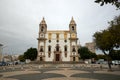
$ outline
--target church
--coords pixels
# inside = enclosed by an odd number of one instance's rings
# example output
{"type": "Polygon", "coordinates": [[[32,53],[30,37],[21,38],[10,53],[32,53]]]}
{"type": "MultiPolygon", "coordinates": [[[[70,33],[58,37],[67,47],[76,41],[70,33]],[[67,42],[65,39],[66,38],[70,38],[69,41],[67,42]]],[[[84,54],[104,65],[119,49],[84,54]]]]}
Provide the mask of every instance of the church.
{"type": "Polygon", "coordinates": [[[47,25],[45,19],[43,18],[39,25],[39,31],[37,41],[38,39],[38,50],[37,61],[52,62],[66,62],[79,61],[78,46],[77,47],[78,43],[77,45],[78,41],[77,34],[76,24],[73,18],[73,16],[69,24],[69,30],[47,30],[47,25]]]}

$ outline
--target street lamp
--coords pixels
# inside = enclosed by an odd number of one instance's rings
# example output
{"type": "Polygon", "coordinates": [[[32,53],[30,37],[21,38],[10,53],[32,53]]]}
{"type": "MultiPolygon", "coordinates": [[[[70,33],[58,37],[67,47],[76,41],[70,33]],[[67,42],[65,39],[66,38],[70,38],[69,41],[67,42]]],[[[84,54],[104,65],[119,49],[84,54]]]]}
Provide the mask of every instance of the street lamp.
{"type": "Polygon", "coordinates": [[[2,61],[2,46],[4,45],[0,44],[0,61],[2,61]]]}

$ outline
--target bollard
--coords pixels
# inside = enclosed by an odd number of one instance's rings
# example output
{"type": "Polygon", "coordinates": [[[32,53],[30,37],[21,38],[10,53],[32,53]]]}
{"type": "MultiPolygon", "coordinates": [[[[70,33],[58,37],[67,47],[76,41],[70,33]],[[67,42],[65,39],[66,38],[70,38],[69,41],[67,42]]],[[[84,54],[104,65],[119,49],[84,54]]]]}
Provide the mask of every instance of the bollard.
{"type": "Polygon", "coordinates": [[[3,66],[3,70],[6,70],[5,66],[3,66]]]}
{"type": "Polygon", "coordinates": [[[23,69],[23,65],[21,65],[21,69],[23,69]]]}
{"type": "Polygon", "coordinates": [[[40,69],[41,67],[39,64],[38,68],[40,69]]]}
{"type": "Polygon", "coordinates": [[[100,68],[102,71],[102,65],[100,63],[100,68]]]}

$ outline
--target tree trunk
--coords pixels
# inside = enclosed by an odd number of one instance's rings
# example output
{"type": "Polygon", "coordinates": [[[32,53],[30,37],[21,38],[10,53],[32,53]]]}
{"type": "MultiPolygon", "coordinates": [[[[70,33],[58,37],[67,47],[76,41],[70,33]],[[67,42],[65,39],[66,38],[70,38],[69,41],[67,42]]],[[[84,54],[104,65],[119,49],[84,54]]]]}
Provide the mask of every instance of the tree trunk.
{"type": "Polygon", "coordinates": [[[109,67],[108,71],[112,71],[111,62],[112,61],[108,59],[108,67],[109,67]]]}
{"type": "Polygon", "coordinates": [[[109,53],[109,54],[104,53],[106,52],[104,50],[103,52],[106,56],[107,57],[108,65],[108,71],[112,71],[111,62],[111,61],[110,54],[109,56],[110,52],[109,53]]]}

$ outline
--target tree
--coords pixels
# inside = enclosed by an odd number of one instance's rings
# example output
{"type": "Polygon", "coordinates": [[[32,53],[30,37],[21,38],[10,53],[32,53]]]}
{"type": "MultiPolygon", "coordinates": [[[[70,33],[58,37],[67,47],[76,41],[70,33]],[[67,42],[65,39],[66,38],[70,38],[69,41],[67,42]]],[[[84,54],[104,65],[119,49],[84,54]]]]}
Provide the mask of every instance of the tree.
{"type": "Polygon", "coordinates": [[[25,60],[24,55],[21,55],[17,58],[22,62],[26,61],[25,60]]]}
{"type": "Polygon", "coordinates": [[[110,55],[113,61],[114,60],[120,60],[120,50],[114,50],[110,55]]]}
{"type": "Polygon", "coordinates": [[[96,54],[89,51],[89,49],[85,47],[82,47],[78,49],[78,52],[82,60],[83,58],[83,60],[88,59],[95,58],[96,56],[96,54]]]}
{"type": "Polygon", "coordinates": [[[118,8],[120,9],[120,1],[118,0],[95,0],[96,3],[102,3],[99,5],[103,6],[105,4],[110,4],[114,5],[118,8]]]}
{"type": "Polygon", "coordinates": [[[29,49],[25,52],[24,53],[24,58],[26,59],[30,59],[32,61],[36,59],[37,57],[37,49],[35,48],[31,48],[29,49]]]}
{"type": "Polygon", "coordinates": [[[97,60],[100,59],[102,59],[107,60],[106,55],[100,54],[98,55],[97,56],[97,60]]]}
{"type": "Polygon", "coordinates": [[[108,62],[109,70],[111,70],[111,56],[110,56],[115,49],[120,48],[120,16],[119,16],[117,17],[113,20],[114,21],[109,22],[110,26],[108,29],[98,32],[97,32],[93,35],[95,43],[96,43],[97,49],[98,47],[101,51],[102,49],[102,51],[107,57],[108,62]]]}

